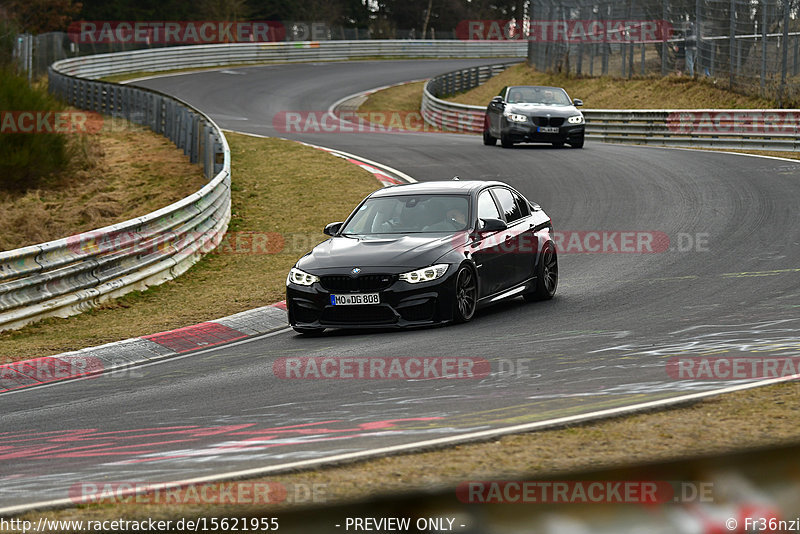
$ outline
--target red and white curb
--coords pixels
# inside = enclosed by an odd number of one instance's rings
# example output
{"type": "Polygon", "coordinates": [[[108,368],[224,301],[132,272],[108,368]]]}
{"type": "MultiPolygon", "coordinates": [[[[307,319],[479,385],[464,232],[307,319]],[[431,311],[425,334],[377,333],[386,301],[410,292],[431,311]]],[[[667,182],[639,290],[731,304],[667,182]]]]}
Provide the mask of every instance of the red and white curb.
{"type": "Polygon", "coordinates": [[[379,182],[386,186],[396,185],[406,183],[414,183],[417,181],[408,175],[398,170],[359,156],[338,150],[302,142],[300,143],[332,154],[360,167],[374,175],[379,182]]]}
{"type": "Polygon", "coordinates": [[[0,394],[41,385],[72,379],[89,377],[179,355],[281,330],[287,328],[286,303],[282,301],[277,303],[215,320],[172,330],[51,356],[0,365],[0,394]]]}

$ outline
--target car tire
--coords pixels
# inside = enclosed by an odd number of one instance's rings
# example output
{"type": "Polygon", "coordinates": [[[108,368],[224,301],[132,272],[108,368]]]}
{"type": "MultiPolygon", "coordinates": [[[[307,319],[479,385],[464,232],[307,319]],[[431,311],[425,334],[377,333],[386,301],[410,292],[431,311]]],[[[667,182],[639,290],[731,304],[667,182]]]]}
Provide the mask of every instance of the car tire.
{"type": "Polygon", "coordinates": [[[552,241],[548,241],[544,245],[540,254],[540,260],[536,268],[536,281],[534,286],[531,291],[524,294],[524,299],[529,302],[534,301],[547,300],[552,299],[556,292],[558,281],[558,267],[557,252],[552,241]]]}
{"type": "Polygon", "coordinates": [[[309,337],[313,337],[321,335],[325,329],[323,328],[309,328],[297,327],[293,326],[292,328],[298,333],[305,336],[309,337]]]}
{"type": "Polygon", "coordinates": [[[506,135],[501,133],[500,141],[503,148],[512,148],[514,144],[512,140],[506,135]]]}
{"type": "Polygon", "coordinates": [[[496,145],[497,139],[498,138],[493,137],[488,129],[483,130],[483,141],[484,145],[491,146],[492,146],[496,145]]]}
{"type": "Polygon", "coordinates": [[[570,144],[572,148],[583,148],[584,144],[584,135],[579,136],[581,137],[575,139],[574,141],[570,141],[569,144],[570,144]]]}
{"type": "Polygon", "coordinates": [[[460,267],[456,275],[455,290],[455,298],[453,314],[454,322],[458,323],[462,323],[470,321],[474,315],[477,307],[477,280],[474,271],[469,267],[464,265],[460,267]]]}

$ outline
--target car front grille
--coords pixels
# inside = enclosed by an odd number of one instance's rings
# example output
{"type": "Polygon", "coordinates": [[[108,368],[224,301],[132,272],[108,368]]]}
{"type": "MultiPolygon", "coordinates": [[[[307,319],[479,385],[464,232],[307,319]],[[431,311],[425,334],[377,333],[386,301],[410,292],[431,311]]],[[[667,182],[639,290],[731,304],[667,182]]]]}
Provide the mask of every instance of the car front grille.
{"type": "Polygon", "coordinates": [[[339,275],[322,276],[320,280],[321,285],[326,291],[335,292],[375,292],[384,290],[390,286],[394,280],[394,276],[387,274],[370,274],[355,277],[339,275]]]}
{"type": "Polygon", "coordinates": [[[397,318],[395,314],[389,307],[374,305],[351,305],[349,306],[327,306],[324,310],[320,321],[324,324],[353,324],[358,325],[391,324],[396,323],[397,318]]]}
{"type": "Polygon", "coordinates": [[[536,116],[531,118],[536,126],[550,126],[559,127],[563,125],[565,119],[562,117],[548,117],[536,116]]]}

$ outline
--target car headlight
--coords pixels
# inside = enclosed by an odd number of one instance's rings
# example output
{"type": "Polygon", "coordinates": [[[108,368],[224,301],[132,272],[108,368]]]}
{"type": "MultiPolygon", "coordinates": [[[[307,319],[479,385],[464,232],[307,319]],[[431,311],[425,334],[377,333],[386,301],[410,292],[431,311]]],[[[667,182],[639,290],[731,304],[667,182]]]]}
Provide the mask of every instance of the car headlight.
{"type": "Polygon", "coordinates": [[[320,280],[317,276],[307,273],[301,270],[296,268],[292,268],[289,273],[287,280],[287,284],[291,282],[295,284],[305,286],[309,286],[316,282],[320,280]]]}
{"type": "Polygon", "coordinates": [[[438,264],[432,266],[400,274],[398,278],[412,284],[417,283],[431,281],[439,278],[445,274],[448,268],[448,264],[438,264]]]}
{"type": "Polygon", "coordinates": [[[584,117],[581,113],[581,115],[572,116],[567,119],[568,123],[571,124],[583,124],[584,122],[584,117]]]}
{"type": "Polygon", "coordinates": [[[511,113],[508,113],[504,115],[507,119],[513,122],[526,122],[528,117],[522,114],[511,113]]]}

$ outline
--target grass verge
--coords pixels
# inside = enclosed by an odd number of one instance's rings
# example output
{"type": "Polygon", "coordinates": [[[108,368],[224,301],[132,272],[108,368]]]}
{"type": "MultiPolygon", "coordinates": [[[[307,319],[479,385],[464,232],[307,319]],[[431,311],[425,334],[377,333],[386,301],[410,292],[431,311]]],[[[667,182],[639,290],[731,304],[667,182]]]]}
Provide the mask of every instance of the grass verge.
{"type": "Polygon", "coordinates": [[[66,319],[46,319],[19,330],[0,333],[0,358],[5,362],[44,356],[176,328],[205,321],[276,302],[284,298],[286,273],[301,254],[325,238],[322,229],[327,222],[344,219],[355,204],[380,185],[368,172],[341,159],[295,142],[228,134],[232,156],[233,198],[232,217],[229,233],[218,252],[208,255],[181,277],[143,292],[133,292],[91,311],[66,319]],[[251,241],[260,237],[267,241],[284,243],[278,254],[272,246],[252,247],[251,241]]]}

